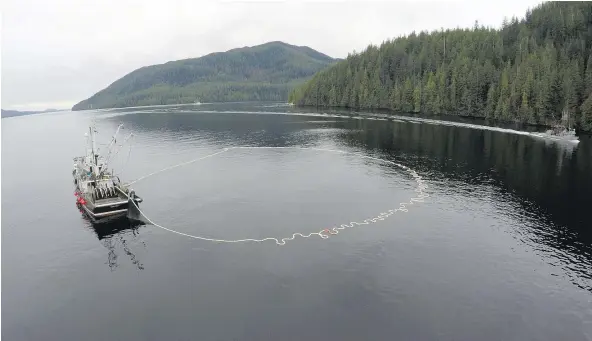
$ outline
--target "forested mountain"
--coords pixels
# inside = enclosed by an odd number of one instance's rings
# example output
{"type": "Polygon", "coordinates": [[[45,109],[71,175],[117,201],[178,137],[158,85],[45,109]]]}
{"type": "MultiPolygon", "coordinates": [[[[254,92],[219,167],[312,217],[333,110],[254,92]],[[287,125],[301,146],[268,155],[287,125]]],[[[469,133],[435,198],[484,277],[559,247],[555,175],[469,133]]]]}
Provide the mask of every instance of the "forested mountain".
{"type": "Polygon", "coordinates": [[[504,20],[501,29],[484,28],[476,23],[472,29],[457,29],[416,33],[385,42],[378,46],[370,46],[363,52],[350,54],[346,59],[317,74],[304,85],[295,89],[290,95],[290,102],[300,105],[331,106],[372,109],[381,108],[399,111],[432,114],[444,113],[541,124],[555,124],[565,111],[570,113],[570,119],[582,129],[592,132],[592,2],[548,2],[528,11],[523,19],[504,20]]]}
{"type": "Polygon", "coordinates": [[[332,58],[305,46],[295,46],[280,42],[271,42],[256,46],[233,49],[226,52],[213,53],[199,58],[181,60],[140,68],[128,74],[86,100],[74,105],[73,110],[165,104],[192,103],[198,100],[204,102],[263,100],[285,101],[294,86],[302,83],[318,71],[337,61],[332,58]]]}

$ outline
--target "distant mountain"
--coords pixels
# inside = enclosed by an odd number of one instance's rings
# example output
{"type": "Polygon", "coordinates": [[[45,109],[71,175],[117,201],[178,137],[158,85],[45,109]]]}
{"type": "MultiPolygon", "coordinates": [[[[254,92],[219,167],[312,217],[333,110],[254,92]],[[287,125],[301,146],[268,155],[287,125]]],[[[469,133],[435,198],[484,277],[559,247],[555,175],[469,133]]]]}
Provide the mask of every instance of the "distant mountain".
{"type": "Polygon", "coordinates": [[[89,98],[74,105],[73,110],[185,103],[264,100],[286,101],[292,88],[303,83],[314,74],[338,60],[305,46],[297,46],[275,41],[256,46],[238,48],[223,52],[213,53],[202,57],[175,61],[140,68],[128,74],[89,98]]]}
{"type": "Polygon", "coordinates": [[[21,116],[33,114],[41,113],[58,111],[58,109],[48,109],[40,111],[25,111],[9,110],[1,109],[1,117],[4,118],[8,117],[21,116]]]}

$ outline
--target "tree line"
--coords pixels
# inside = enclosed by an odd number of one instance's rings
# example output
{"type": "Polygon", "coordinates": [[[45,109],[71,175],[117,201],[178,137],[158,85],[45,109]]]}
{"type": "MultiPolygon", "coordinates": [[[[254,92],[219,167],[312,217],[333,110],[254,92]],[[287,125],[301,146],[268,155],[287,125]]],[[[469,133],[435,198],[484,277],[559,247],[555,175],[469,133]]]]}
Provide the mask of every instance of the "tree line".
{"type": "Polygon", "coordinates": [[[384,42],[379,46],[370,45],[361,53],[352,53],[344,60],[318,73],[309,81],[292,91],[289,101],[298,105],[347,107],[361,109],[389,109],[397,111],[433,114],[448,114],[489,118],[498,120],[550,125],[559,122],[563,114],[568,113],[572,123],[583,130],[592,131],[592,2],[551,2],[542,4],[527,12],[523,19],[504,19],[501,29],[485,28],[476,22],[473,28],[414,33],[384,42]]]}
{"type": "Polygon", "coordinates": [[[113,94],[103,94],[91,98],[76,105],[74,110],[90,109],[92,103],[92,109],[120,107],[193,103],[197,101],[204,102],[262,101],[285,101],[293,87],[293,83],[281,84],[259,83],[224,82],[194,84],[184,87],[179,87],[163,84],[156,85],[149,88],[123,95],[113,94]]]}

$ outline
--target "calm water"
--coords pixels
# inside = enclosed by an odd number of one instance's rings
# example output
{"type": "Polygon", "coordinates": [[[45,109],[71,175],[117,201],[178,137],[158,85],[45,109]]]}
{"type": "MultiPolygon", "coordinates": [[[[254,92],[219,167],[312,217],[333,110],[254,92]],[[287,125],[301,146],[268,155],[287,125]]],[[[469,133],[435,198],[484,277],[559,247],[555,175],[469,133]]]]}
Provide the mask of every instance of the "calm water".
{"type": "MultiPolygon", "coordinates": [[[[554,144],[519,134],[426,122],[395,121],[352,113],[318,112],[268,104],[207,104],[197,107],[169,107],[35,115],[2,119],[2,337],[6,340],[564,340],[592,340],[592,140],[585,136],[576,148],[554,144]],[[71,175],[73,157],[84,153],[84,130],[94,118],[104,144],[120,123],[126,124],[121,136],[134,132],[132,149],[122,148],[112,165],[124,180],[131,180],[163,168],[235,146],[270,147],[284,146],[336,149],[397,162],[416,171],[428,183],[428,199],[380,222],[347,230],[328,238],[297,238],[280,247],[273,242],[221,244],[190,239],[147,224],[90,224],[76,208],[71,175]]],[[[223,239],[290,237],[295,231],[305,234],[375,216],[414,196],[417,184],[409,173],[386,162],[345,154],[306,149],[236,149],[141,180],[134,185],[146,215],[160,224],[185,233],[223,239]]]]}

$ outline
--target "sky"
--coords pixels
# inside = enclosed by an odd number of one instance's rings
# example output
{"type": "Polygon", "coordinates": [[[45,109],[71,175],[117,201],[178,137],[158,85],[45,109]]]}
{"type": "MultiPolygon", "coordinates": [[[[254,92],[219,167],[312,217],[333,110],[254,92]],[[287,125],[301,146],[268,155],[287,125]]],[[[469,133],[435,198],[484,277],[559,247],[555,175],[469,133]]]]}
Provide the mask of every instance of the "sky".
{"type": "Polygon", "coordinates": [[[542,2],[529,0],[471,1],[330,1],[269,1],[143,0],[3,0],[1,7],[1,108],[23,110],[64,109],[92,95],[126,74],[140,67],[180,59],[197,57],[238,47],[258,45],[269,41],[281,41],[295,45],[305,45],[334,57],[346,57],[349,52],[362,50],[370,44],[379,44],[385,40],[416,31],[473,26],[475,19],[485,26],[500,27],[504,17],[523,17],[524,13],[542,2]]]}

